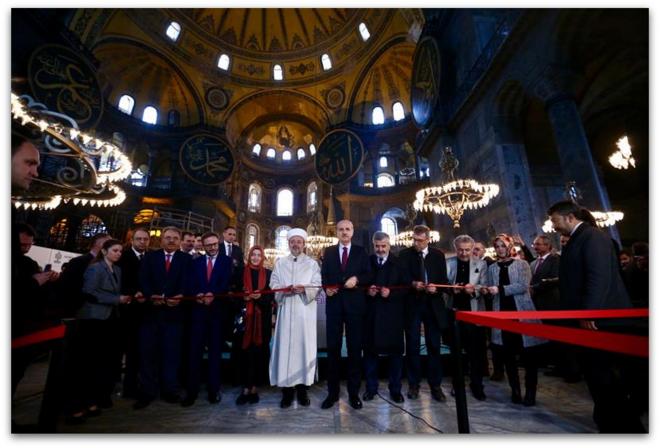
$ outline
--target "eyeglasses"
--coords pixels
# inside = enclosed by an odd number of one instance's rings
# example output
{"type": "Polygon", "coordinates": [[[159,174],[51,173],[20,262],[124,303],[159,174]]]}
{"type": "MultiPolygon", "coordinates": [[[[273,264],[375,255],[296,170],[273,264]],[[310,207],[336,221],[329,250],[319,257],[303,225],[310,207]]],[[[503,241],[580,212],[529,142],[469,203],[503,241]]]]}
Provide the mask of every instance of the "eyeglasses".
{"type": "Polygon", "coordinates": [[[210,248],[215,247],[219,247],[219,243],[215,242],[217,243],[214,243],[204,244],[204,247],[208,247],[210,248]]]}

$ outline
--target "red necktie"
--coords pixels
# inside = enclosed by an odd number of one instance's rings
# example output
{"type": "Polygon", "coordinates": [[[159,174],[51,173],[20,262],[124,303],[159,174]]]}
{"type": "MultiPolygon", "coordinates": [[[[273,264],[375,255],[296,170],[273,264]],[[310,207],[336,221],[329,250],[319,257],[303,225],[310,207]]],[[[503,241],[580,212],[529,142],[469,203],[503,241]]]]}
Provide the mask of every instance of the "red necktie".
{"type": "Polygon", "coordinates": [[[208,256],[207,261],[207,272],[206,270],[207,278],[207,282],[210,282],[213,268],[212,258],[208,256]]]}
{"type": "Polygon", "coordinates": [[[348,261],[348,249],[347,247],[343,247],[343,250],[341,260],[341,270],[344,271],[346,270],[348,261]]]}
{"type": "Polygon", "coordinates": [[[170,267],[171,263],[171,254],[166,254],[166,258],[165,265],[166,273],[169,272],[170,267]]]}

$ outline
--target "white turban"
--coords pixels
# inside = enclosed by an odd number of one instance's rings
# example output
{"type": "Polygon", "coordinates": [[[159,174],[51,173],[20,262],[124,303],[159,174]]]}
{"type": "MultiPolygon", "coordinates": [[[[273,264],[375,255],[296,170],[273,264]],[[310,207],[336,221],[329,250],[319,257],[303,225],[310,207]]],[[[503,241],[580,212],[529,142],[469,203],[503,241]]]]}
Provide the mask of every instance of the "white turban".
{"type": "Polygon", "coordinates": [[[297,237],[295,236],[302,237],[306,242],[307,236],[308,236],[306,231],[301,228],[296,228],[289,230],[287,236],[287,240],[291,239],[293,237],[297,237]]]}

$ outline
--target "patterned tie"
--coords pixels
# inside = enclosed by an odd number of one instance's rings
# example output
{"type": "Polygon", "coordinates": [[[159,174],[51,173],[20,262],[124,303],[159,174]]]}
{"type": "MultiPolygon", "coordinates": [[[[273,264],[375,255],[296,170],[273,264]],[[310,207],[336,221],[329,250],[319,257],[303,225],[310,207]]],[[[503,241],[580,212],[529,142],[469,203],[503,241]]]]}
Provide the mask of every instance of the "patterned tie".
{"type": "Polygon", "coordinates": [[[419,252],[420,266],[420,275],[421,279],[425,284],[428,283],[428,278],[425,266],[424,260],[424,256],[423,252],[419,252]]]}
{"type": "Polygon", "coordinates": [[[165,265],[166,273],[168,273],[170,268],[171,262],[171,254],[166,254],[166,258],[165,265]]]}
{"type": "Polygon", "coordinates": [[[227,244],[227,256],[230,257],[231,257],[232,249],[232,244],[227,244]]]}
{"type": "Polygon", "coordinates": [[[537,262],[534,273],[536,275],[539,271],[542,264],[544,260],[542,257],[539,257],[537,260],[537,262]]]}
{"type": "Polygon", "coordinates": [[[343,248],[341,260],[341,268],[342,272],[345,271],[346,271],[348,260],[348,248],[344,246],[343,248]]]}
{"type": "Polygon", "coordinates": [[[380,266],[382,266],[384,262],[383,258],[379,257],[378,260],[379,267],[380,266]]]}
{"type": "Polygon", "coordinates": [[[212,259],[213,258],[209,257],[207,259],[207,272],[206,270],[207,278],[207,282],[210,282],[213,268],[213,264],[212,259]]]}

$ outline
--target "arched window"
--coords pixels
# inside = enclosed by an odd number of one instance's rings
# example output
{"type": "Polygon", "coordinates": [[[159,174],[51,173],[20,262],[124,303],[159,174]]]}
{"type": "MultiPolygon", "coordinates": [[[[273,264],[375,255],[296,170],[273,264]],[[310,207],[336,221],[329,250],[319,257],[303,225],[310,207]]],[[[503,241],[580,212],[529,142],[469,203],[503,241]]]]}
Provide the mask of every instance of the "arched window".
{"type": "Polygon", "coordinates": [[[372,110],[372,124],[377,125],[383,124],[385,120],[384,117],[384,112],[382,108],[383,107],[377,106],[372,110]]]}
{"type": "Polygon", "coordinates": [[[276,155],[276,152],[274,148],[268,148],[266,155],[268,159],[269,158],[274,159],[276,155]]]}
{"type": "Polygon", "coordinates": [[[282,80],[283,78],[283,71],[281,65],[277,64],[275,64],[273,68],[273,76],[274,80],[282,80]]]}
{"type": "Polygon", "coordinates": [[[316,151],[316,148],[314,144],[313,143],[309,145],[309,149],[310,153],[312,156],[315,155],[316,151]]]}
{"type": "MultiPolygon", "coordinates": [[[[246,237],[245,246],[248,252],[253,246],[258,245],[259,237],[259,229],[257,225],[251,223],[246,226],[246,237]]],[[[264,256],[264,254],[261,255],[264,256]]]]}
{"type": "Polygon", "coordinates": [[[127,95],[122,95],[119,100],[118,106],[119,110],[129,115],[131,115],[132,111],[134,107],[135,103],[134,99],[131,96],[127,95]]]}
{"type": "Polygon", "coordinates": [[[277,196],[277,216],[293,216],[293,192],[290,188],[285,188],[278,191],[277,196]]]}
{"type": "Polygon", "coordinates": [[[370,37],[370,34],[367,27],[365,23],[360,23],[359,26],[359,31],[363,41],[367,41],[370,37]]]}
{"type": "Polygon", "coordinates": [[[61,247],[65,246],[67,239],[69,231],[68,220],[67,218],[63,218],[50,228],[49,233],[49,245],[52,247],[61,247]]]}
{"type": "Polygon", "coordinates": [[[308,185],[307,192],[307,213],[311,212],[316,211],[317,207],[318,201],[317,193],[318,189],[316,182],[312,182],[308,185]]]}
{"type": "Polygon", "coordinates": [[[382,173],[377,176],[377,187],[380,188],[386,187],[390,187],[395,185],[393,176],[387,173],[382,173]]]}
{"type": "Polygon", "coordinates": [[[142,121],[149,124],[156,124],[157,122],[158,113],[156,109],[155,108],[151,106],[147,106],[144,110],[143,112],[142,121]]]}
{"type": "Polygon", "coordinates": [[[297,151],[297,156],[298,160],[301,160],[305,158],[306,156],[306,154],[303,148],[299,148],[297,151]]]}
{"type": "Polygon", "coordinates": [[[249,188],[248,193],[248,210],[251,212],[259,212],[261,208],[261,199],[262,191],[260,185],[256,183],[252,183],[249,188]]]}
{"type": "Polygon", "coordinates": [[[261,149],[261,145],[258,143],[254,145],[252,149],[252,153],[258,156],[260,155],[261,149]]]}
{"type": "Polygon", "coordinates": [[[176,110],[170,110],[168,113],[168,125],[171,126],[178,126],[180,123],[180,115],[178,111],[176,110]]]}
{"type": "Polygon", "coordinates": [[[329,55],[326,53],[327,54],[323,54],[321,57],[322,66],[324,71],[330,70],[332,67],[332,63],[329,55]]]}
{"type": "Polygon", "coordinates": [[[405,117],[405,113],[402,102],[395,102],[393,105],[393,117],[395,121],[399,121],[404,119],[405,117]]]}
{"type": "Polygon", "coordinates": [[[177,40],[181,31],[181,27],[179,23],[172,21],[169,25],[166,31],[166,35],[173,41],[177,40]]]}
{"type": "Polygon", "coordinates": [[[288,253],[289,251],[288,242],[287,238],[288,232],[291,228],[288,226],[281,226],[276,229],[275,234],[276,239],[275,240],[275,248],[280,250],[283,253],[288,253]]]}
{"type": "Polygon", "coordinates": [[[388,162],[387,157],[383,156],[381,156],[379,160],[379,166],[382,168],[387,168],[388,164],[388,162]]]}
{"type": "Polygon", "coordinates": [[[286,161],[290,161],[291,159],[291,152],[288,150],[284,150],[282,154],[282,160],[286,161]]]}
{"type": "Polygon", "coordinates": [[[230,63],[230,59],[228,55],[226,54],[221,54],[218,60],[218,64],[217,64],[220,69],[227,71],[229,67],[230,63]]]}
{"type": "Polygon", "coordinates": [[[381,230],[389,235],[391,240],[397,235],[397,225],[396,220],[390,217],[383,216],[381,220],[381,230]]]}
{"type": "Polygon", "coordinates": [[[92,214],[91,214],[84,219],[83,219],[79,227],[77,236],[76,237],[76,247],[80,249],[88,245],[90,238],[99,233],[107,233],[107,228],[103,221],[98,217],[92,214]]]}

